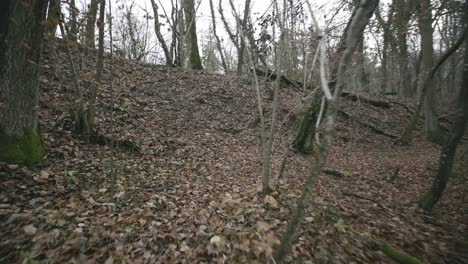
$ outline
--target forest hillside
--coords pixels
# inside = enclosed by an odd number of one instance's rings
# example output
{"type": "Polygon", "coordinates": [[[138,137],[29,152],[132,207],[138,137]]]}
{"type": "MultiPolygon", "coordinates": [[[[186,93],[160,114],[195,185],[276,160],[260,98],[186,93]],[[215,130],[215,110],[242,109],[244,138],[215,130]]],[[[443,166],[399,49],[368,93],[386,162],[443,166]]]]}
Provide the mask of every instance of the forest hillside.
{"type": "MultiPolygon", "coordinates": [[[[103,82],[98,92],[96,113],[98,137],[84,138],[76,135],[65,104],[65,88],[72,86],[73,79],[65,48],[58,46],[58,62],[46,47],[42,56],[40,83],[40,116],[43,141],[47,154],[44,165],[36,167],[0,163],[0,259],[1,263],[48,261],[58,263],[267,263],[278,246],[317,150],[307,156],[287,149],[295,131],[296,113],[303,101],[302,90],[284,84],[278,110],[278,132],[274,135],[272,167],[273,192],[261,195],[261,159],[259,121],[254,82],[250,79],[212,74],[201,71],[146,64],[116,57],[112,63],[107,54],[104,61],[103,82]],[[63,72],[64,80],[59,79],[57,71],[63,72]]],[[[344,92],[339,103],[336,136],[328,159],[315,184],[305,210],[304,221],[297,234],[286,261],[292,263],[389,263],[413,256],[425,263],[467,263],[468,188],[468,153],[465,139],[457,154],[452,177],[439,204],[430,215],[417,208],[419,195],[430,187],[436,173],[440,147],[426,140],[421,129],[423,120],[419,119],[412,145],[395,144],[415,110],[412,103],[392,96],[377,96],[344,92]]],[[[266,104],[263,110],[267,117],[271,112],[273,82],[260,77],[261,96],[266,104]]],[[[94,73],[86,65],[94,65],[96,54],[92,51],[81,58],[81,77],[85,85],[94,73]]]]}

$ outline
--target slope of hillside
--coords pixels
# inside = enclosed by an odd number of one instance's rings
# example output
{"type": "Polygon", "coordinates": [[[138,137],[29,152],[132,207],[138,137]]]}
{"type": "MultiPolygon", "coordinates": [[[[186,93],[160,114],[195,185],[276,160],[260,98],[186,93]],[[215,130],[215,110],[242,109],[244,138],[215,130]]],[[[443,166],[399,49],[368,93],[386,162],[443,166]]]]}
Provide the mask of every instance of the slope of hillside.
{"type": "MultiPolygon", "coordinates": [[[[72,82],[63,50],[59,50],[60,60],[58,64],[46,51],[41,79],[41,122],[47,154],[46,167],[31,169],[0,163],[0,237],[0,262],[10,263],[26,260],[49,260],[55,263],[71,262],[82,263],[267,263],[277,245],[301,190],[302,182],[314,157],[291,153],[284,178],[279,183],[279,190],[265,198],[257,193],[261,167],[258,120],[254,89],[248,80],[181,69],[150,65],[117,59],[114,66],[114,105],[111,104],[109,59],[106,63],[104,85],[100,87],[98,102],[98,130],[100,134],[120,140],[121,144],[114,148],[112,162],[107,144],[88,144],[72,134],[70,120],[66,110],[67,102],[56,74],[58,69],[72,82]],[[110,123],[111,111],[114,121],[110,123]]],[[[294,263],[389,263],[393,262],[369,242],[369,238],[395,246],[429,263],[463,263],[467,257],[459,254],[466,245],[467,218],[466,183],[467,173],[458,168],[440,205],[432,215],[424,215],[415,206],[420,193],[430,186],[437,164],[439,148],[425,141],[419,131],[412,146],[393,145],[393,137],[400,133],[412,110],[394,98],[371,98],[388,103],[386,108],[369,104],[364,96],[356,100],[342,99],[337,135],[327,168],[345,172],[342,178],[322,173],[314,189],[305,220],[292,249],[289,260],[294,263]]],[[[289,114],[301,103],[301,95],[290,89],[283,89],[281,97],[279,119],[282,127],[275,137],[274,178],[294,127],[294,119],[289,114]]],[[[94,62],[91,55],[83,57],[82,75],[85,82],[93,77],[94,62]]],[[[271,84],[266,81],[261,87],[266,91],[271,84]]],[[[268,93],[264,91],[264,101],[269,102],[268,93]]]]}

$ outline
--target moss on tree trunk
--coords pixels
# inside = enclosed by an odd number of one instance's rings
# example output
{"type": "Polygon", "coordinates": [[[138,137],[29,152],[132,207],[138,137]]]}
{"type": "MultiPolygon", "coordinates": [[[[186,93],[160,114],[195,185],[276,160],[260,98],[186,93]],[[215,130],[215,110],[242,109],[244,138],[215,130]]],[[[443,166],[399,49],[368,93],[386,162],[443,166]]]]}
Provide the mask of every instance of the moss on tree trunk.
{"type": "Polygon", "coordinates": [[[45,18],[47,0],[30,0],[26,4],[21,1],[8,0],[0,2],[0,106],[0,161],[23,164],[33,164],[41,161],[44,152],[38,128],[39,74],[39,66],[43,29],[40,24],[45,18]]]}
{"type": "Polygon", "coordinates": [[[0,160],[8,163],[19,164],[28,164],[28,165],[41,163],[44,154],[44,150],[41,139],[40,134],[32,128],[26,128],[22,136],[12,135],[8,135],[4,132],[0,130],[0,144],[1,148],[0,153],[0,160]]]}
{"type": "Polygon", "coordinates": [[[312,153],[314,141],[315,129],[316,122],[319,114],[320,107],[319,103],[315,102],[307,110],[303,115],[300,121],[297,126],[296,134],[291,146],[296,151],[303,154],[308,154],[312,153]]]}

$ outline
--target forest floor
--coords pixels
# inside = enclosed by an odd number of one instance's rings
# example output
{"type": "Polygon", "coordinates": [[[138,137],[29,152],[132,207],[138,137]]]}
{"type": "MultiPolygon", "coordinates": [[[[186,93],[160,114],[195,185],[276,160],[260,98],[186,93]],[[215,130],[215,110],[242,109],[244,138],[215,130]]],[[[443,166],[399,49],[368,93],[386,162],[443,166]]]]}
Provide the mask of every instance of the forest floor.
{"type": "MultiPolygon", "coordinates": [[[[114,66],[113,106],[111,100],[108,60],[98,100],[98,125],[100,134],[120,140],[112,150],[105,144],[88,144],[72,133],[72,124],[66,110],[67,102],[57,76],[57,70],[70,75],[63,50],[60,64],[45,54],[41,79],[40,117],[47,156],[45,166],[35,168],[0,163],[0,263],[47,261],[59,263],[267,263],[279,242],[314,157],[290,152],[283,180],[272,179],[278,189],[267,197],[258,193],[261,168],[259,127],[254,88],[249,80],[169,67],[149,65],[117,59],[114,66]]],[[[321,173],[313,189],[304,220],[287,260],[292,263],[393,263],[371,241],[390,244],[428,263],[467,263],[468,205],[468,165],[466,154],[459,154],[452,178],[441,201],[432,214],[424,214],[416,206],[420,194],[430,186],[437,170],[440,147],[427,142],[418,130],[411,146],[395,145],[393,135],[400,134],[412,111],[411,105],[395,98],[362,96],[388,102],[385,108],[371,105],[364,100],[341,99],[337,133],[326,168],[344,172],[341,177],[321,173]],[[369,128],[368,124],[389,135],[384,135],[369,128]]],[[[279,116],[281,129],[275,136],[273,167],[273,179],[278,175],[279,166],[294,128],[294,115],[288,114],[301,104],[301,93],[285,87],[281,93],[279,116]]],[[[93,78],[93,62],[84,60],[82,74],[84,80],[93,78]]],[[[267,91],[272,84],[263,82],[264,101],[270,105],[267,91]]],[[[272,113],[267,105],[266,114],[272,113]]]]}

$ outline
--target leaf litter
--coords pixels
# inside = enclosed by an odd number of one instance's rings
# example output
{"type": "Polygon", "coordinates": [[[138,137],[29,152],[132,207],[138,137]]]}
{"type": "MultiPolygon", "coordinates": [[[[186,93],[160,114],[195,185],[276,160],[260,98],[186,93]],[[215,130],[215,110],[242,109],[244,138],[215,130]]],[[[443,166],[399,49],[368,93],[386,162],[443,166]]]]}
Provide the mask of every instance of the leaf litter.
{"type": "MultiPolygon", "coordinates": [[[[116,147],[113,169],[117,177],[116,184],[111,183],[109,146],[86,143],[71,133],[72,124],[66,110],[66,100],[54,70],[55,62],[45,53],[41,81],[41,123],[47,155],[46,164],[43,168],[28,168],[11,164],[0,164],[0,262],[38,261],[96,263],[267,263],[271,258],[294,207],[313,157],[292,153],[277,192],[262,197],[257,191],[261,170],[259,127],[252,83],[248,80],[183,69],[150,65],[117,59],[114,72],[115,103],[110,106],[109,69],[105,68],[104,84],[100,86],[97,109],[97,121],[99,134],[131,142],[139,148],[138,153],[116,147]],[[109,126],[111,109],[114,113],[114,127],[109,126]]],[[[392,139],[365,126],[361,122],[368,122],[391,134],[399,134],[410,116],[408,104],[396,98],[380,97],[376,99],[399,103],[384,109],[359,101],[342,99],[341,108],[352,116],[339,116],[338,132],[327,167],[346,172],[344,177],[335,177],[322,173],[310,199],[303,224],[292,246],[288,261],[294,263],[391,263],[390,259],[372,247],[365,238],[348,228],[398,247],[428,263],[461,263],[466,260],[467,206],[467,163],[462,154],[442,201],[432,215],[425,215],[415,207],[419,194],[429,187],[436,172],[439,148],[425,141],[419,130],[411,147],[394,145],[392,139]],[[394,180],[390,180],[397,167],[399,171],[394,180]]],[[[272,171],[277,174],[286,145],[294,129],[294,116],[289,114],[302,100],[295,90],[283,89],[280,105],[280,120],[284,121],[276,140],[272,171]]],[[[62,50],[59,65],[72,80],[62,50]]],[[[269,102],[267,89],[272,84],[264,82],[264,101],[269,102]]],[[[83,63],[93,64],[92,55],[83,63]]],[[[85,76],[93,76],[84,66],[85,76]]]]}

